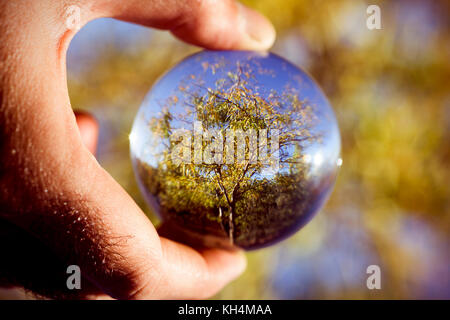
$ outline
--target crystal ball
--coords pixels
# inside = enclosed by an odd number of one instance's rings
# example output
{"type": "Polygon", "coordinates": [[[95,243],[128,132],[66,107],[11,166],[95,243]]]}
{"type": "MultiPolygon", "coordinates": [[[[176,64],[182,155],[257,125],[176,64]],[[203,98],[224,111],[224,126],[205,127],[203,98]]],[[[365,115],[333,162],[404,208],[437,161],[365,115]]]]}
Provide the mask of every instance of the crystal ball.
{"type": "Polygon", "coordinates": [[[320,88],[308,74],[276,54],[244,51],[204,51],[188,57],[174,67],[157,81],[147,95],[135,118],[130,137],[131,158],[139,187],[150,207],[161,219],[164,236],[195,246],[254,249],[271,245],[294,234],[318,212],[330,194],[340,165],[340,135],[334,112],[320,88]]]}

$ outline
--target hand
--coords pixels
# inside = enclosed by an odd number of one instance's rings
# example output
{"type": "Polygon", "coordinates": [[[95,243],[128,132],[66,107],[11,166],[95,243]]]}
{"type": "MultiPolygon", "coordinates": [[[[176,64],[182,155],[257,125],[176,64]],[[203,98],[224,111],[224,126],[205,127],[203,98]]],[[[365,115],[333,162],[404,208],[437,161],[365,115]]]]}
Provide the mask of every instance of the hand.
{"type": "Polygon", "coordinates": [[[196,250],[159,236],[151,223],[130,197],[97,162],[91,152],[95,149],[98,128],[94,119],[86,114],[75,116],[71,108],[67,89],[65,60],[66,50],[76,30],[67,28],[67,8],[73,4],[80,8],[80,26],[95,18],[110,17],[168,30],[184,41],[210,49],[239,49],[262,50],[271,47],[275,36],[273,28],[263,16],[230,0],[126,0],[75,0],[69,1],[39,0],[18,1],[0,0],[0,249],[3,257],[0,266],[0,285],[20,285],[39,294],[52,297],[71,297],[137,299],[148,298],[205,298],[214,294],[245,269],[245,258],[241,253],[214,249],[196,250]],[[72,264],[80,265],[83,277],[82,290],[66,290],[67,267],[72,264]]]}

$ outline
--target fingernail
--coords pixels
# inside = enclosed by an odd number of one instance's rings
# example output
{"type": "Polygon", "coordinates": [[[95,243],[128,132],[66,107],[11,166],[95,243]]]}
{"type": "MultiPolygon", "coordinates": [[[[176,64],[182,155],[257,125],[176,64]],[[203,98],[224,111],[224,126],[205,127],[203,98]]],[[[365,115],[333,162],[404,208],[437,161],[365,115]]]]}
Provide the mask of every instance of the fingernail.
{"type": "Polygon", "coordinates": [[[267,18],[255,11],[246,7],[238,2],[240,16],[243,22],[245,31],[249,37],[252,41],[256,49],[261,50],[265,50],[270,48],[273,44],[275,40],[275,30],[273,26],[267,18]]]}

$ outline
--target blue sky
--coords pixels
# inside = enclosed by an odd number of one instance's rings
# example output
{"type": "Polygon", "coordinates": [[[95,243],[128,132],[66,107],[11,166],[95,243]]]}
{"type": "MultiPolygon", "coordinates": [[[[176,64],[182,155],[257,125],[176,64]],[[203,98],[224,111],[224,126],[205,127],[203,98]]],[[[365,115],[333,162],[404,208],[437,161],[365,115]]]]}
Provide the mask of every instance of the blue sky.
{"type": "MultiPolygon", "coordinates": [[[[190,85],[189,79],[191,75],[195,75],[197,79],[201,79],[205,82],[204,87],[210,87],[214,88],[216,81],[227,77],[227,73],[234,70],[238,61],[251,61],[253,69],[258,69],[257,65],[271,73],[256,73],[258,89],[254,90],[266,98],[272,90],[283,92],[287,85],[297,90],[301,100],[306,100],[314,107],[318,117],[318,122],[312,130],[321,134],[322,140],[307,147],[304,151],[311,166],[311,172],[318,174],[324,169],[329,167],[334,168],[340,152],[340,135],[334,113],[318,85],[304,72],[280,57],[272,54],[267,55],[245,52],[238,52],[229,51],[225,52],[203,52],[187,58],[165,74],[153,87],[146,97],[136,118],[132,134],[133,138],[131,148],[138,157],[150,164],[155,165],[154,155],[145,144],[151,145],[158,155],[161,151],[153,145],[154,138],[148,128],[148,123],[151,118],[160,116],[161,108],[168,97],[175,95],[182,97],[179,93],[180,83],[190,85]],[[221,61],[227,61],[223,67],[218,68],[214,74],[209,69],[205,70],[201,65],[206,62],[211,66],[221,61]]],[[[174,107],[172,113],[182,113],[184,109],[182,98],[174,107]]],[[[172,126],[176,128],[183,128],[191,131],[193,128],[184,128],[184,124],[173,121],[172,126]]]]}

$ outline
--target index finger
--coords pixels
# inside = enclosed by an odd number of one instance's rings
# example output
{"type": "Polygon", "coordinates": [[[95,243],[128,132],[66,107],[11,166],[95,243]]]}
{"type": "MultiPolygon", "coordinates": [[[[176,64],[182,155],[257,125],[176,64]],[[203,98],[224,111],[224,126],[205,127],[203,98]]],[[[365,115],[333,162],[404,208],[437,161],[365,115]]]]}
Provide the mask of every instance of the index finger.
{"type": "Polygon", "coordinates": [[[194,0],[178,1],[174,0],[158,1],[152,1],[132,0],[126,1],[106,0],[97,5],[94,11],[95,17],[104,16],[111,17],[152,27],[168,30],[183,41],[209,49],[231,50],[267,50],[272,46],[275,39],[275,30],[271,23],[261,14],[233,0],[194,0]]]}

